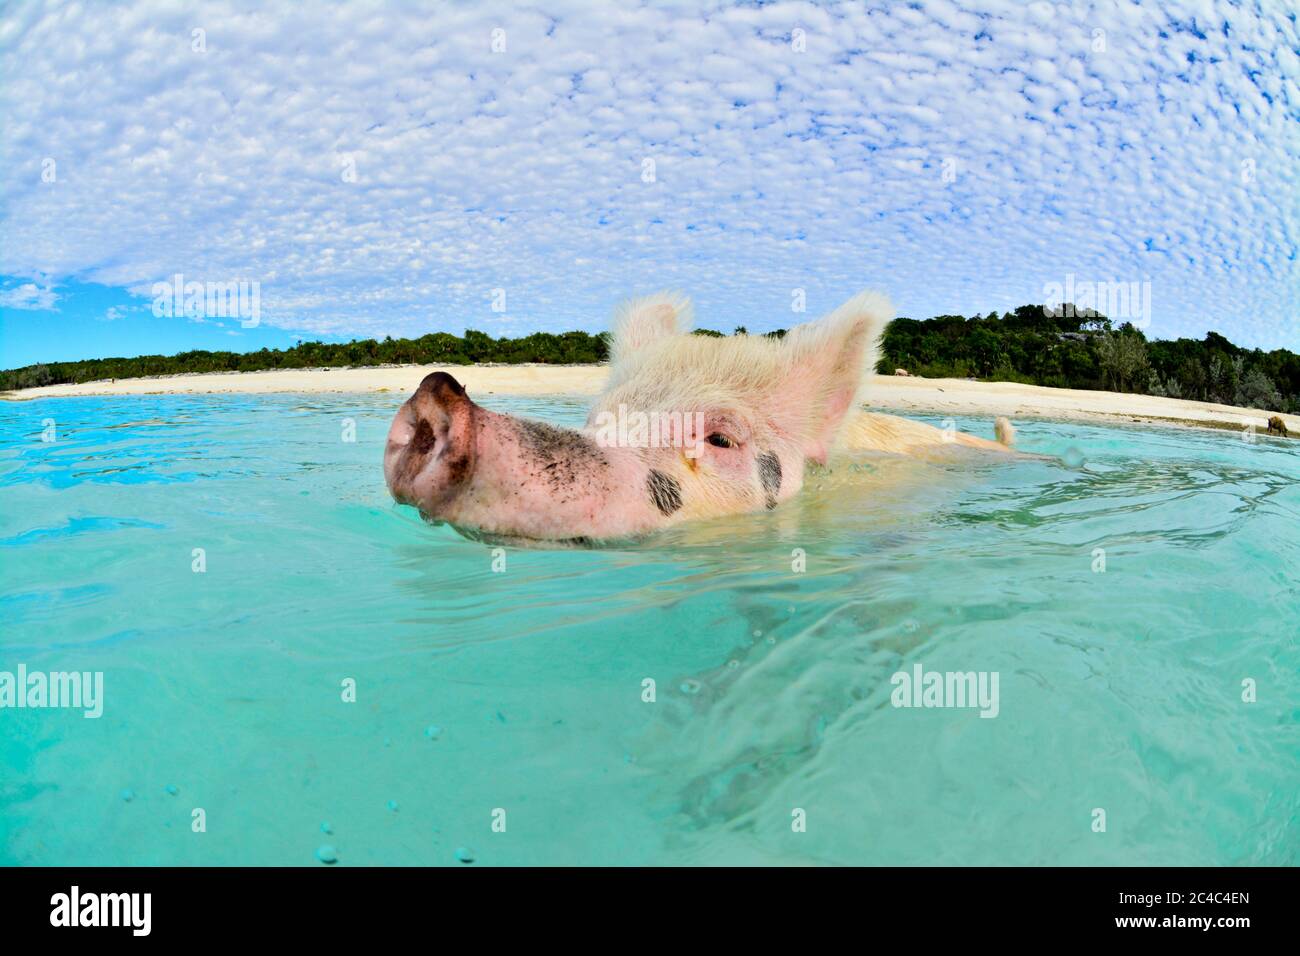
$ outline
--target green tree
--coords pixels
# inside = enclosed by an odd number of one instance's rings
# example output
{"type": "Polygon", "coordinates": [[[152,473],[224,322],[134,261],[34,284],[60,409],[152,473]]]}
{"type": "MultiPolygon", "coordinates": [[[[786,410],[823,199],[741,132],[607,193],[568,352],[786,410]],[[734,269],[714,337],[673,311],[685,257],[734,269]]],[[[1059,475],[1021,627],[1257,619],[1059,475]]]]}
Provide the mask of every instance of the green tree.
{"type": "Polygon", "coordinates": [[[1141,381],[1145,384],[1148,365],[1146,343],[1139,333],[1127,331],[1103,333],[1097,340],[1099,363],[1102,372],[1112,389],[1118,391],[1131,391],[1134,383],[1141,381]]]}

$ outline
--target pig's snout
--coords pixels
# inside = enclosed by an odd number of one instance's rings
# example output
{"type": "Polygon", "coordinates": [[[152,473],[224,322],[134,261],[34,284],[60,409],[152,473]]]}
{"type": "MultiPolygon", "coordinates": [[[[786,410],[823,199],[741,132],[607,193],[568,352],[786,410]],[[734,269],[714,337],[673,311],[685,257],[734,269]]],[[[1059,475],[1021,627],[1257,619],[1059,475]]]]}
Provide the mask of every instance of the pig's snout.
{"type": "Polygon", "coordinates": [[[452,376],[437,371],[425,378],[410,399],[399,409],[390,428],[385,453],[385,473],[390,492],[398,502],[416,506],[427,517],[446,521],[467,534],[551,541],[604,540],[633,536],[653,530],[678,516],[683,501],[679,484],[665,473],[650,470],[635,449],[604,447],[588,434],[491,411],[475,404],[452,376]]]}
{"type": "Polygon", "coordinates": [[[386,481],[393,497],[401,503],[416,505],[426,512],[436,514],[455,498],[468,483],[474,471],[476,457],[475,424],[476,407],[458,381],[449,374],[439,371],[425,377],[413,395],[396,414],[388,433],[384,464],[386,481]]]}

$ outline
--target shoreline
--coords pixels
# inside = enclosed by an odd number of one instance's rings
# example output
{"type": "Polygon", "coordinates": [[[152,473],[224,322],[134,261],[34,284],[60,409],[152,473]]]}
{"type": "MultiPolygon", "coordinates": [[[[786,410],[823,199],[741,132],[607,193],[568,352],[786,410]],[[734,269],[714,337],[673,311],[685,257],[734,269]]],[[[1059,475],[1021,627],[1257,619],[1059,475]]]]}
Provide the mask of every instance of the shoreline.
{"type": "MultiPolygon", "coordinates": [[[[557,396],[590,396],[600,393],[609,372],[606,366],[521,364],[517,365],[412,365],[201,373],[57,385],[0,393],[5,401],[20,402],[46,398],[178,394],[389,394],[404,399],[427,373],[441,369],[454,375],[472,395],[557,396]]],[[[867,406],[901,412],[943,413],[1053,419],[1161,424],[1240,430],[1252,422],[1262,433],[1274,412],[1209,403],[1137,394],[1053,388],[1016,383],[874,375],[866,388],[867,406]]],[[[1280,415],[1292,435],[1300,431],[1300,416],[1280,415]]]]}

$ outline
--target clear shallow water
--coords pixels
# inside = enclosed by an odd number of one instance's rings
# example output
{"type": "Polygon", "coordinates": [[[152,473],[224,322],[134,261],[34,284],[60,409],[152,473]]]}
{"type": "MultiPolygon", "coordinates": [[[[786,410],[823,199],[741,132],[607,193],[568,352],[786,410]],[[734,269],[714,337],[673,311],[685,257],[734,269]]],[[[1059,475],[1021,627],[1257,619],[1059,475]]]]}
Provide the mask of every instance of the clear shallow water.
{"type": "MultiPolygon", "coordinates": [[[[696,524],[617,550],[505,550],[505,571],[493,573],[493,551],[390,503],[379,468],[384,437],[399,396],[77,398],[0,405],[0,669],[103,671],[106,701],[98,721],[71,710],[0,710],[0,864],[313,864],[318,845],[336,846],[340,864],[449,864],[467,847],[480,865],[560,863],[1297,864],[1300,793],[1300,466],[1295,444],[1192,431],[1020,422],[1021,447],[1053,456],[1079,451],[1081,467],[1031,459],[932,464],[873,457],[816,479],[800,499],[772,513],[696,524]],[[998,672],[1000,713],[891,707],[891,675],[919,663],[927,670],[998,672]],[[45,418],[55,419],[59,442],[39,441],[45,418]],[[1244,678],[1257,681],[1257,703],[1241,702],[1244,678]],[[191,571],[193,548],[206,549],[206,573],[191,571]],[[206,811],[207,832],[190,831],[194,807],[206,811]],[[1093,808],[1106,809],[1106,833],[1093,833],[1093,808]],[[344,679],[356,680],[357,702],[341,702],[344,679]],[[791,832],[795,807],[806,812],[806,832],[791,832]],[[495,809],[506,810],[506,833],[491,831],[495,809]],[[656,702],[642,702],[644,679],[656,680],[656,702]],[[355,420],[356,442],[341,441],[345,419],[355,420]],[[1094,573],[1094,548],[1105,549],[1106,572],[1094,573]],[[795,548],[806,555],[806,571],[791,571],[795,548]]],[[[489,407],[577,425],[582,402],[488,398],[489,407]]],[[[990,435],[989,421],[959,421],[959,427],[990,435]]]]}

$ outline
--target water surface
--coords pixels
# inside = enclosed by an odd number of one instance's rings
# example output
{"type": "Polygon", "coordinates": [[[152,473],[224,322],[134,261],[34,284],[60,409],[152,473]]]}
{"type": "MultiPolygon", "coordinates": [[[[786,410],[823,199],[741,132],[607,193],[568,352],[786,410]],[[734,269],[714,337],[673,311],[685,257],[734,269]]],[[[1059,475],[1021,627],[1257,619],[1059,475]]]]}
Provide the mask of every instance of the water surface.
{"type": "MultiPolygon", "coordinates": [[[[396,396],[164,396],[0,402],[0,671],[102,671],[104,716],[87,720],[76,710],[0,709],[0,864],[313,864],[320,844],[336,846],[340,864],[459,864],[457,849],[480,865],[733,863],[956,864],[1296,864],[1300,782],[1300,470],[1294,443],[1193,430],[1018,422],[1021,447],[1060,458],[925,463],[871,456],[817,477],[801,498],[770,513],[708,521],[613,550],[492,550],[390,503],[379,463],[396,396]],[[892,707],[892,674],[923,669],[999,675],[999,710],[892,707]],[[194,809],[202,809],[207,832],[193,832],[194,809]]],[[[581,401],[489,398],[483,404],[568,425],[583,421],[581,401]]],[[[958,419],[958,426],[991,437],[991,421],[958,419]]]]}

